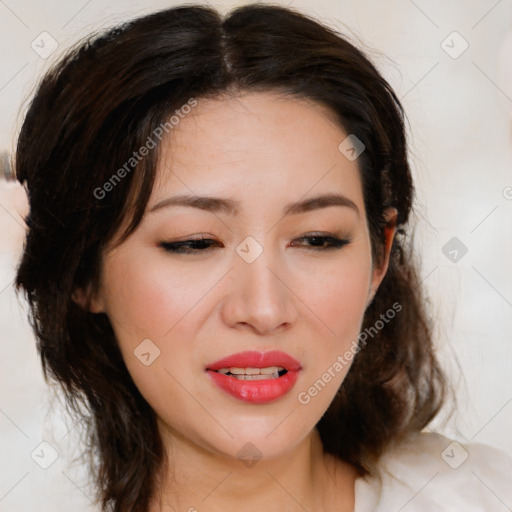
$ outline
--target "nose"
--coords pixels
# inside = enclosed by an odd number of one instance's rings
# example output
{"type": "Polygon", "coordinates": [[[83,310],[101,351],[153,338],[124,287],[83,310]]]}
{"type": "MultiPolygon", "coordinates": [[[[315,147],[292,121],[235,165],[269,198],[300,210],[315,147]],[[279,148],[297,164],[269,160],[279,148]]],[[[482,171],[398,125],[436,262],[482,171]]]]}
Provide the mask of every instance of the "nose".
{"type": "Polygon", "coordinates": [[[249,330],[261,335],[268,335],[290,327],[295,323],[297,316],[296,302],[299,300],[292,290],[289,273],[284,270],[284,266],[278,263],[271,255],[271,250],[264,250],[254,262],[248,263],[236,255],[232,269],[228,276],[229,282],[226,298],[223,305],[222,312],[223,319],[226,324],[233,328],[249,330]]]}

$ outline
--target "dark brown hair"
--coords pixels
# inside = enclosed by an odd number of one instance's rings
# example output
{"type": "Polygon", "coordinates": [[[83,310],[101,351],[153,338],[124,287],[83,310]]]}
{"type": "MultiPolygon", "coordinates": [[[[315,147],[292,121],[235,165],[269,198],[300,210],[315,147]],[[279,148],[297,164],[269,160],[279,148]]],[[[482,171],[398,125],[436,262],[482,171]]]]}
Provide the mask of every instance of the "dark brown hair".
{"type": "Polygon", "coordinates": [[[131,221],[123,239],[130,235],[142,219],[154,182],[159,153],[158,146],[104,194],[95,194],[172,115],[191,98],[215,97],[233,91],[273,91],[314,101],[335,113],[343,130],[363,142],[366,150],[358,157],[374,262],[378,264],[383,253],[385,208],[398,208],[398,230],[392,248],[389,269],[363,320],[364,329],[374,326],[394,302],[403,307],[355,357],[353,365],[324,417],[317,424],[325,450],[367,472],[388,444],[422,428],[439,412],[446,384],[433,351],[432,332],[406,231],[413,200],[413,186],[408,162],[403,109],[393,90],[363,53],[335,31],[292,9],[268,5],[249,5],[236,9],[224,17],[210,7],[182,6],[148,15],[88,38],[69,51],[43,78],[28,109],[18,140],[15,162],[16,179],[27,184],[30,205],[26,242],[15,285],[26,293],[46,379],[53,377],[63,388],[70,410],[79,416],[87,427],[93,472],[103,510],[146,511],[165,457],[154,413],[137,389],[123,360],[107,315],[94,314],[72,301],[77,289],[97,289],[102,253],[125,218],[131,221]]]}

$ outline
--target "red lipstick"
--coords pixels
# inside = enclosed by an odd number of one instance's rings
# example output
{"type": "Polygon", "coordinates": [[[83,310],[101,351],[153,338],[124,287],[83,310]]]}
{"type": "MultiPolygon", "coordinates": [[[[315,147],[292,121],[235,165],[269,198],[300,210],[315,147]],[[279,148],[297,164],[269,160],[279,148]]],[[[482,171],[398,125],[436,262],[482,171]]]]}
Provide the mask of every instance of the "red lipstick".
{"type": "Polygon", "coordinates": [[[206,370],[212,381],[223,391],[240,400],[253,404],[263,404],[273,402],[288,393],[294,385],[298,377],[301,366],[299,362],[284,352],[276,351],[263,352],[251,351],[245,351],[227,357],[206,366],[206,370]],[[262,369],[259,373],[256,369],[262,369]]]}

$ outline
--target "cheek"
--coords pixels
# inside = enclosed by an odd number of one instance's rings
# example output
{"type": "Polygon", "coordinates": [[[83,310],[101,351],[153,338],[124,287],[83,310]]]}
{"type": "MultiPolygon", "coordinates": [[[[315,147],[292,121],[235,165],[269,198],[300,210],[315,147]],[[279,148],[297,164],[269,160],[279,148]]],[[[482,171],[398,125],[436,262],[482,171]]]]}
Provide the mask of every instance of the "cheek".
{"type": "Polygon", "coordinates": [[[172,373],[178,373],[181,378],[188,378],[187,368],[197,363],[195,359],[201,355],[196,348],[197,332],[201,323],[198,319],[198,315],[204,305],[202,301],[219,278],[209,272],[206,266],[204,271],[190,265],[188,269],[182,266],[171,265],[168,259],[155,252],[145,251],[143,258],[134,250],[108,260],[104,268],[104,286],[106,311],[111,321],[124,361],[138,388],[150,403],[163,387],[170,392],[175,384],[166,369],[173,368],[172,373]],[[144,358],[138,360],[137,355],[149,353],[151,361],[155,353],[157,356],[149,366],[144,365],[144,358]],[[174,361],[181,361],[181,365],[176,369],[174,361]]]}
{"type": "Polygon", "coordinates": [[[169,269],[155,261],[138,261],[135,254],[125,258],[118,258],[105,267],[105,273],[108,277],[105,283],[107,313],[117,328],[122,340],[128,336],[135,342],[139,342],[145,338],[161,338],[183,317],[190,308],[188,304],[194,299],[194,287],[190,287],[190,282],[180,272],[169,272],[169,269]]]}
{"type": "Polygon", "coordinates": [[[316,421],[327,410],[350,368],[357,349],[357,343],[366,306],[371,275],[371,259],[362,253],[352,255],[327,273],[311,275],[310,282],[312,292],[308,296],[308,305],[320,321],[315,322],[320,329],[316,331],[315,350],[306,349],[303,360],[308,361],[303,378],[297,390],[297,400],[301,407],[305,407],[304,411],[316,421]]]}
{"type": "Polygon", "coordinates": [[[306,289],[303,293],[307,304],[325,325],[333,336],[327,338],[333,338],[333,343],[336,344],[345,339],[347,335],[352,335],[359,330],[364,312],[366,307],[371,276],[370,259],[363,256],[357,257],[352,255],[339,265],[331,266],[326,272],[316,273],[311,273],[306,289]]]}
{"type": "Polygon", "coordinates": [[[119,347],[128,370],[138,389],[154,409],[165,411],[170,401],[180,403],[180,390],[167,370],[173,367],[172,361],[189,357],[190,351],[188,345],[179,341],[190,337],[179,330],[185,325],[183,321],[195,302],[189,278],[178,272],[172,272],[156,258],[140,258],[135,250],[108,260],[104,268],[104,292],[106,312],[112,324],[119,347]]]}

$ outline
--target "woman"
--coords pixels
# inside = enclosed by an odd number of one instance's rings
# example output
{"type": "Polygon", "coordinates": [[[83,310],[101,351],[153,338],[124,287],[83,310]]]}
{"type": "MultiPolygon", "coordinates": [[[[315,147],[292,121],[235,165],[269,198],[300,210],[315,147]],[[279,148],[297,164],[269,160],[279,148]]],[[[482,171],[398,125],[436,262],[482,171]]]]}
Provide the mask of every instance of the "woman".
{"type": "Polygon", "coordinates": [[[420,433],[439,412],[447,387],[434,353],[430,325],[406,233],[413,195],[401,106],[393,91],[365,56],[341,36],[291,9],[249,4],[223,18],[213,9],[198,6],[178,7],[146,16],[94,37],[71,50],[43,79],[25,118],[17,146],[16,177],[26,184],[30,200],[29,229],[16,283],[27,294],[45,374],[60,382],[70,405],[89,429],[91,465],[103,511],[218,510],[362,511],[371,510],[492,510],[506,491],[512,464],[507,454],[479,445],[463,446],[439,435],[420,433]]]}

